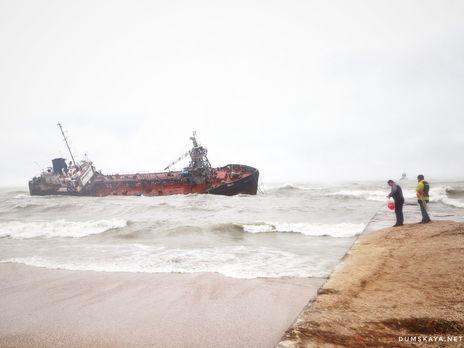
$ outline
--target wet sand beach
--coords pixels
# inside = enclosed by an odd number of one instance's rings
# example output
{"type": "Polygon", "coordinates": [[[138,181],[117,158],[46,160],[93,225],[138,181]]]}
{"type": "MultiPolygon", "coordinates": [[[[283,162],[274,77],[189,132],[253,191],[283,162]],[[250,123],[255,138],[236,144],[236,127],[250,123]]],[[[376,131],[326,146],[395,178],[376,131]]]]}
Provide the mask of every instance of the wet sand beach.
{"type": "Polygon", "coordinates": [[[211,273],[187,274],[114,273],[100,272],[54,270],[7,263],[0,265],[1,286],[0,293],[0,347],[190,347],[273,347],[324,281],[320,278],[280,278],[234,279],[211,273]]]}
{"type": "Polygon", "coordinates": [[[380,347],[449,346],[455,347],[464,346],[464,243],[464,223],[441,221],[424,225],[420,224],[409,224],[399,228],[388,228],[372,233],[362,235],[322,288],[314,302],[308,305],[291,328],[286,333],[278,347],[380,347]],[[433,342],[419,342],[419,337],[423,340],[432,337],[433,342]]]}

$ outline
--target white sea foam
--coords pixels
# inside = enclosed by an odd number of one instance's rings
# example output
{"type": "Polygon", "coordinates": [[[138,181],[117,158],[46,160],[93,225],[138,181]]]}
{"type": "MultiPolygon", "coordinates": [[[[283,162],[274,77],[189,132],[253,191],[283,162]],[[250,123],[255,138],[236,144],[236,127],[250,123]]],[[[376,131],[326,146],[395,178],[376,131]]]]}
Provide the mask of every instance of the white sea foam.
{"type": "Polygon", "coordinates": [[[83,271],[120,272],[166,273],[201,273],[208,272],[219,273],[228,277],[249,279],[263,277],[326,277],[336,262],[323,262],[314,255],[297,255],[290,252],[263,247],[259,247],[250,249],[242,246],[193,249],[143,250],[124,255],[124,251],[116,258],[109,259],[107,255],[100,259],[93,257],[33,257],[20,257],[4,259],[0,263],[13,262],[38,267],[83,271]]]}
{"type": "Polygon", "coordinates": [[[322,190],[326,188],[324,187],[323,187],[304,186],[300,184],[299,185],[292,183],[285,183],[283,184],[263,184],[262,186],[264,190],[264,192],[275,192],[273,191],[279,192],[300,191],[305,191],[322,190]]]}
{"type": "Polygon", "coordinates": [[[449,198],[447,192],[447,187],[445,186],[439,186],[434,188],[432,187],[430,191],[430,198],[432,202],[437,201],[441,202],[447,205],[459,208],[464,208],[464,201],[454,198],[449,198]]]}
{"type": "Polygon", "coordinates": [[[305,187],[290,183],[286,183],[282,185],[281,185],[275,188],[278,189],[286,189],[303,190],[309,190],[312,188],[305,187]]]}
{"type": "MultiPolygon", "coordinates": [[[[328,193],[327,192],[326,196],[342,197],[353,198],[358,198],[373,201],[385,202],[387,198],[386,197],[389,192],[388,188],[385,190],[341,190],[336,192],[328,193]]],[[[464,202],[458,199],[449,198],[446,192],[446,186],[440,186],[436,187],[432,187],[430,191],[430,199],[433,203],[438,201],[448,205],[461,208],[464,207],[464,202]]],[[[416,200],[416,193],[414,189],[403,188],[403,194],[406,200],[416,200]]]]}
{"type": "Polygon", "coordinates": [[[342,197],[353,198],[359,198],[374,201],[385,201],[386,199],[386,195],[388,194],[388,190],[383,191],[381,190],[342,190],[335,192],[327,193],[326,196],[342,197]]]}
{"type": "Polygon", "coordinates": [[[444,197],[443,199],[442,197],[442,202],[448,205],[453,206],[459,208],[464,208],[464,203],[462,200],[447,198],[449,197],[444,197]]]}
{"type": "Polygon", "coordinates": [[[25,239],[41,237],[45,238],[62,237],[71,237],[78,238],[94,234],[98,234],[114,228],[121,228],[127,226],[127,221],[123,220],[105,220],[83,221],[75,221],[56,220],[52,221],[45,221],[27,222],[13,221],[0,223],[0,237],[8,237],[16,239],[25,239]]]}
{"type": "Polygon", "coordinates": [[[247,224],[243,225],[244,232],[255,233],[278,232],[290,232],[299,233],[310,236],[315,236],[346,237],[352,237],[362,232],[365,227],[365,224],[346,223],[333,224],[311,223],[265,223],[261,224],[247,224]]]}

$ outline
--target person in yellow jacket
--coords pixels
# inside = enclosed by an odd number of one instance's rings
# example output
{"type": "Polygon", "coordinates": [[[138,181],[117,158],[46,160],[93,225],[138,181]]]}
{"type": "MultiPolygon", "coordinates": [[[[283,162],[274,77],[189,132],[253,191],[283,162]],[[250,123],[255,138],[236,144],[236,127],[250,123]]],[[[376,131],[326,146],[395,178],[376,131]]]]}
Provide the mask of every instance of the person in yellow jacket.
{"type": "Polygon", "coordinates": [[[427,223],[431,222],[431,220],[428,214],[427,209],[427,204],[429,201],[429,185],[427,181],[426,183],[424,176],[421,174],[417,176],[418,184],[416,188],[416,194],[420,208],[422,216],[422,221],[419,223],[427,223]]]}

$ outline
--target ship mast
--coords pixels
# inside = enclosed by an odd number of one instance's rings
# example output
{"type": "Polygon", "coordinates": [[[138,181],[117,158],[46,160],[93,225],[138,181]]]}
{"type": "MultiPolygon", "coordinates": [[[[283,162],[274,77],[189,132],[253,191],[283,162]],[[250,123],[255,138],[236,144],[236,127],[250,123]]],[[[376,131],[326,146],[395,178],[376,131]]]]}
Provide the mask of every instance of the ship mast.
{"type": "Polygon", "coordinates": [[[68,142],[64,132],[62,126],[60,122],[57,123],[57,124],[59,127],[65,142],[69,152],[72,160],[75,167],[77,167],[77,165],[74,158],[72,153],[68,142]]]}

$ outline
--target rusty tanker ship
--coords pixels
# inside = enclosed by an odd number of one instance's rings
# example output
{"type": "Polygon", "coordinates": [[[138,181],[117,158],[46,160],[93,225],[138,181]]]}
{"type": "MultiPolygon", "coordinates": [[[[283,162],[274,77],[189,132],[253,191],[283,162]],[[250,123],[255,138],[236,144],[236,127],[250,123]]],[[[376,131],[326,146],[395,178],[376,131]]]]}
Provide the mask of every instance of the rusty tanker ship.
{"type": "Polygon", "coordinates": [[[58,124],[72,160],[67,164],[65,158],[56,158],[52,160],[52,167],[45,170],[38,176],[29,181],[29,190],[31,195],[55,195],[98,196],[120,195],[131,196],[156,196],[180,194],[205,193],[224,195],[248,194],[255,195],[258,187],[259,171],[255,168],[246,165],[236,164],[229,164],[225,166],[216,168],[212,167],[207,157],[207,149],[199,144],[194,133],[191,138],[193,147],[165,168],[165,172],[104,175],[94,167],[92,162],[86,159],[79,162],[75,161],[68,142],[60,123],[58,124]],[[172,166],[186,157],[190,157],[189,165],[180,171],[170,171],[172,166]]]}

